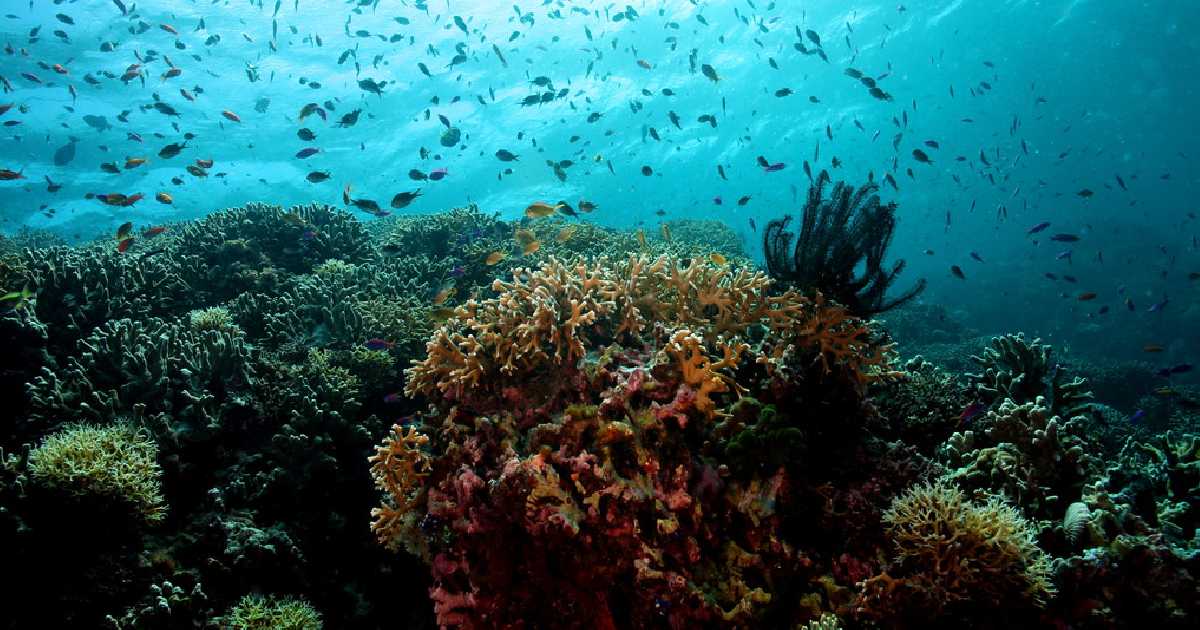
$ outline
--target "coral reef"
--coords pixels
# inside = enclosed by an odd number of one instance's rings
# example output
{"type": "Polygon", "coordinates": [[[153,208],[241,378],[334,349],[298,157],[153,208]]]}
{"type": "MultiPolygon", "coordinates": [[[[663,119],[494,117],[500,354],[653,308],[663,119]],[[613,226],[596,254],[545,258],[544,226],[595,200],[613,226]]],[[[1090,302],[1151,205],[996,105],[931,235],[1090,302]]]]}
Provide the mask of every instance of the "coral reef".
{"type": "Polygon", "coordinates": [[[225,300],[249,290],[270,288],[285,273],[304,273],[330,258],[360,263],[374,256],[370,240],[361,223],[347,212],[328,206],[316,204],[296,206],[286,210],[279,206],[252,203],[240,208],[234,208],[210,214],[200,221],[179,226],[172,244],[172,257],[186,267],[185,276],[197,295],[205,303],[225,300]]]}
{"type": "Polygon", "coordinates": [[[1028,342],[1021,333],[1014,335],[1010,334],[993,338],[990,347],[984,349],[982,356],[971,356],[972,360],[983,369],[980,373],[967,375],[980,399],[988,402],[1007,399],[1020,403],[1030,402],[1041,396],[1045,396],[1053,413],[1069,418],[1089,411],[1093,393],[1087,389],[1087,380],[1076,377],[1066,382],[1066,372],[1052,360],[1053,347],[1040,343],[1040,338],[1028,342]]]}
{"type": "Polygon", "coordinates": [[[789,214],[772,221],[763,229],[763,251],[769,275],[782,282],[806,290],[818,290],[860,316],[868,316],[886,311],[911,300],[922,292],[926,285],[924,279],[902,294],[889,299],[886,294],[906,265],[902,259],[887,270],[883,262],[896,225],[895,203],[881,204],[877,193],[878,185],[872,182],[857,189],[843,182],[836,183],[825,199],[825,189],[832,179],[823,169],[810,188],[802,214],[799,236],[787,230],[792,218],[789,214]]]}
{"type": "MultiPolygon", "coordinates": [[[[78,247],[35,233],[0,239],[0,282],[11,296],[0,310],[0,335],[10,346],[0,364],[0,398],[14,419],[0,431],[0,562],[23,570],[9,590],[3,627],[255,627],[299,599],[298,628],[326,619],[340,627],[1098,627],[1195,625],[1200,565],[1197,394],[1183,376],[1166,383],[1149,364],[1071,357],[1071,372],[1091,377],[1096,403],[1041,342],[1016,336],[980,339],[936,305],[907,301],[880,323],[855,316],[889,304],[880,287],[895,278],[880,266],[850,298],[813,285],[776,283],[746,258],[738,232],[712,221],[671,221],[639,231],[600,227],[583,215],[504,221],[473,206],[439,214],[360,221],[331,207],[250,205],[139,236],[123,254],[108,234],[78,247]],[[921,344],[922,355],[900,363],[897,351],[921,344]],[[124,435],[119,445],[80,437],[124,435]]],[[[829,235],[839,212],[886,222],[878,200],[847,188],[815,202],[813,235],[829,235]]]]}
{"type": "Polygon", "coordinates": [[[958,607],[987,608],[1011,618],[1009,624],[1028,617],[1028,609],[1044,605],[1055,590],[1049,579],[1050,565],[1047,555],[1035,544],[1036,529],[1027,524],[1015,509],[994,498],[982,504],[971,503],[960,490],[950,485],[940,483],[917,486],[895,500],[883,518],[896,550],[895,562],[888,570],[866,581],[857,614],[886,621],[891,625],[920,626],[943,618],[958,607]]]}
{"type": "Polygon", "coordinates": [[[133,427],[122,423],[109,426],[73,425],[49,436],[28,455],[29,478],[36,485],[61,496],[86,499],[89,504],[112,502],[126,506],[147,524],[159,523],[166,517],[166,506],[161,487],[162,472],[156,459],[158,452],[156,443],[133,427]]]}
{"type": "Polygon", "coordinates": [[[970,427],[954,434],[940,447],[939,458],[948,469],[947,477],[962,488],[974,493],[977,499],[991,493],[999,493],[1023,510],[1027,517],[1056,523],[1061,522],[1069,505],[1080,499],[1084,484],[1098,465],[1093,446],[1086,437],[1086,417],[1066,418],[1053,415],[1041,396],[1035,402],[1019,404],[1009,399],[977,417],[970,427]]]}
{"type": "Polygon", "coordinates": [[[384,545],[417,553],[430,564],[434,584],[431,593],[439,624],[472,626],[585,618],[600,627],[635,625],[663,617],[673,624],[696,622],[748,623],[771,603],[772,567],[788,566],[797,559],[789,543],[777,538],[776,524],[789,494],[790,464],[745,466],[775,447],[774,439],[795,435],[788,422],[757,406],[730,406],[735,397],[750,395],[789,400],[788,383],[794,379],[841,380],[853,392],[888,373],[884,349],[873,346],[867,326],[818,296],[810,299],[790,291],[774,297],[763,274],[668,258],[631,257],[628,261],[570,265],[551,260],[536,271],[517,269],[511,282],[495,281],[496,298],[466,301],[428,343],[428,357],[410,369],[406,392],[434,401],[437,411],[415,426],[397,427],[371,459],[377,486],[385,492],[384,505],[374,511],[374,529],[384,545]],[[720,433],[734,436],[727,449],[716,445],[720,433]]]}
{"type": "Polygon", "coordinates": [[[245,595],[229,612],[222,621],[222,627],[234,630],[320,630],[323,626],[320,614],[309,604],[303,600],[287,597],[280,598],[257,595],[245,595]]]}

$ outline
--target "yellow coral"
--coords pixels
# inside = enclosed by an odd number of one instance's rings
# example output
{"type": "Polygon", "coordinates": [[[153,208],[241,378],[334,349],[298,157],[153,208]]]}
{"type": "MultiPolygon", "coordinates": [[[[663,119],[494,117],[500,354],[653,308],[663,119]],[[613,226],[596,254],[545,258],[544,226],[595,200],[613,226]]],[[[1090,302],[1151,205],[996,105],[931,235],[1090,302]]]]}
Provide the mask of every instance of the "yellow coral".
{"type": "Polygon", "coordinates": [[[1046,554],[1034,543],[1035,529],[1024,520],[1016,510],[994,497],[983,505],[972,504],[957,487],[941,482],[914,487],[896,499],[882,518],[898,551],[896,572],[874,577],[866,583],[866,602],[876,602],[879,609],[890,610],[898,604],[897,599],[915,601],[918,597],[927,615],[937,616],[945,606],[962,601],[1000,606],[1024,603],[1041,605],[1054,590],[1049,578],[1049,564],[1046,554]]]}
{"type": "Polygon", "coordinates": [[[148,523],[158,523],[165,517],[166,509],[161,486],[162,471],[156,460],[158,451],[156,443],[141,431],[127,424],[118,424],[110,426],[72,425],[45,438],[42,444],[29,453],[28,464],[32,479],[43,486],[75,496],[102,498],[127,502],[148,523]]]}
{"type": "Polygon", "coordinates": [[[383,544],[394,551],[402,541],[411,524],[406,519],[419,494],[422,478],[429,474],[430,457],[421,449],[430,440],[427,436],[410,427],[406,429],[397,423],[392,428],[392,433],[368,460],[371,464],[371,472],[377,488],[383,491],[387,499],[383,506],[372,509],[372,530],[383,544]]]}
{"type": "Polygon", "coordinates": [[[428,356],[410,369],[406,392],[410,395],[442,394],[456,397],[483,385],[498,387],[518,383],[547,370],[577,368],[588,350],[612,343],[668,347],[689,385],[698,390],[704,410],[711,411],[709,395],[738,389],[729,374],[718,371],[733,369],[748,350],[769,370],[785,370],[792,359],[814,353],[828,372],[834,364],[844,367],[861,385],[876,377],[887,366],[883,349],[872,346],[866,324],[818,295],[811,299],[792,291],[770,296],[771,278],[760,272],[664,257],[653,260],[637,255],[617,264],[606,259],[570,266],[552,258],[537,270],[515,269],[512,282],[494,281],[498,297],[465,302],[427,344],[428,356]],[[767,341],[754,348],[747,343],[750,330],[757,327],[771,333],[767,341]],[[725,355],[714,361],[708,353],[725,355]]]}

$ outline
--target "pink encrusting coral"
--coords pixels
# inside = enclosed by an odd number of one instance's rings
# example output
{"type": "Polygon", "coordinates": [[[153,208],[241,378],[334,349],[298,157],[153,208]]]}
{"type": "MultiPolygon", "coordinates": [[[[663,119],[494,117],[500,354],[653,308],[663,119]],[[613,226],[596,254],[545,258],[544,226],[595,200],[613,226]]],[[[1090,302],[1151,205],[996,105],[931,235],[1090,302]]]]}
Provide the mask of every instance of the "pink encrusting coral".
{"type": "Polygon", "coordinates": [[[442,626],[638,627],[653,623],[684,627],[699,623],[748,624],[772,601],[775,580],[806,564],[783,534],[780,508],[792,500],[792,482],[784,465],[733,473],[725,461],[723,433],[747,427],[733,418],[733,406],[743,396],[770,397],[803,379],[852,392],[887,373],[886,348],[873,343],[867,325],[834,304],[789,291],[774,296],[764,274],[693,261],[635,258],[569,266],[553,260],[537,270],[517,269],[511,282],[495,282],[496,298],[467,301],[428,344],[428,356],[408,371],[407,393],[434,403],[417,428],[395,431],[371,462],[384,499],[372,527],[382,543],[420,555],[432,567],[434,608],[442,626]]]}

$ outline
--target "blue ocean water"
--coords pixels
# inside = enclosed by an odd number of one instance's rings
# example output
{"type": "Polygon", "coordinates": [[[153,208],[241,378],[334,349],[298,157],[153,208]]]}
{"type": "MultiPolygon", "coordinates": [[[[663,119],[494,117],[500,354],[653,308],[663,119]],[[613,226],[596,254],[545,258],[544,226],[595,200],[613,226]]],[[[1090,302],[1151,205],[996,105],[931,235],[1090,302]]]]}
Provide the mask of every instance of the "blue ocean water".
{"type": "Polygon", "coordinates": [[[758,236],[749,226],[795,210],[809,183],[802,165],[854,182],[892,176],[883,193],[900,205],[900,224],[891,255],[909,260],[908,276],[929,278],[928,299],[963,310],[983,329],[1019,328],[1067,343],[1134,355],[1143,343],[1164,343],[1179,355],[1196,354],[1196,340],[1170,332],[1196,328],[1197,222],[1193,213],[1197,38],[1200,14],[1190,2],[1005,1],[839,2],[543,2],[141,2],[127,6],[99,1],[6,3],[0,36],[6,42],[4,100],[20,107],[4,114],[3,165],[26,178],[2,183],[3,229],[47,228],[73,239],[89,239],[130,219],[147,224],[193,218],[247,201],[339,203],[345,185],[356,195],[385,201],[401,190],[421,189],[421,197],[404,212],[435,211],[471,202],[513,218],[533,199],[591,199],[602,208],[589,219],[615,227],[683,217],[715,217],[735,227],[756,252],[758,236]],[[84,198],[87,192],[146,195],[135,207],[116,209],[84,198]],[[875,99],[847,67],[876,79],[891,101],[875,99]],[[198,179],[183,169],[195,159],[213,159],[210,176],[198,179]],[[441,115],[462,133],[457,145],[443,147],[441,115]],[[162,146],[184,142],[184,132],[196,135],[176,158],[157,157],[162,146]],[[447,170],[442,181],[411,182],[408,171],[447,170]],[[53,155],[75,137],[73,160],[55,165],[53,155]],[[321,104],[327,118],[299,116],[306,103],[321,104]],[[787,168],[768,174],[755,163],[760,155],[787,168]],[[554,91],[552,101],[524,107],[521,99],[554,91]],[[547,162],[574,161],[561,182],[547,162]],[[356,125],[338,128],[340,116],[361,109],[356,125]],[[1051,242],[1055,232],[1081,235],[1077,243],[1051,242]],[[125,157],[147,157],[143,166],[124,170],[125,157]],[[1148,315],[1146,307],[1169,298],[1171,307],[1148,315]],[[304,179],[313,170],[330,174],[321,184],[304,179]],[[152,200],[157,191],[172,195],[171,207],[152,200]],[[511,163],[494,157],[501,148],[519,156],[511,163]],[[1025,232],[1043,220],[1052,224],[1037,236],[1025,232]],[[915,162],[912,149],[925,150],[931,163],[915,162]],[[302,126],[316,134],[310,143],[296,137],[302,126]],[[1073,299],[1086,290],[1099,294],[1091,303],[1073,299]],[[294,156],[308,146],[321,152],[302,160],[294,156]],[[703,75],[703,63],[717,71],[718,83],[703,75]],[[115,175],[99,169],[107,161],[122,167],[115,175]],[[379,94],[359,86],[363,80],[377,81],[379,94]],[[959,265],[967,279],[953,277],[949,265],[959,265]],[[62,188],[47,192],[46,177],[62,188]]]}
{"type": "MultiPolygon", "coordinates": [[[[0,365],[0,403],[22,419],[0,425],[0,559],[31,568],[8,629],[53,609],[56,627],[91,627],[114,614],[128,627],[224,626],[259,595],[312,602],[330,627],[453,626],[494,592],[542,597],[520,579],[546,580],[606,536],[662,543],[645,556],[694,559],[658,593],[638,582],[657,569],[592,574],[612,581],[616,619],[680,620],[694,601],[680,575],[756,588],[697,588],[709,605],[794,627],[831,610],[853,625],[904,619],[856,618],[891,572],[921,582],[884,533],[884,514],[931,479],[966,492],[970,510],[1020,521],[1008,534],[1050,560],[1006,563],[1055,583],[1057,598],[995,612],[986,578],[955,615],[997,627],[1114,627],[1142,617],[1187,627],[1199,554],[1195,424],[1200,403],[1200,207],[1196,207],[1200,6],[1195,0],[516,0],[5,0],[0,9],[0,338],[11,351],[0,365]],[[650,325],[626,352],[575,321],[561,330],[594,336],[577,365],[529,359],[529,386],[453,395],[455,383],[404,395],[414,361],[438,372],[436,335],[463,330],[499,274],[522,264],[508,232],[532,225],[530,204],[562,200],[579,209],[543,221],[561,235],[559,223],[585,222],[652,238],[669,222],[715,219],[730,227],[753,262],[764,264],[763,227],[785,215],[797,216],[820,172],[858,187],[872,181],[899,219],[886,262],[908,261],[892,295],[925,280],[926,291],[881,319],[894,336],[820,352],[790,373],[790,348],[689,380],[719,358],[716,345],[670,363],[650,325]],[[63,542],[64,485],[34,478],[29,452],[80,435],[79,422],[110,428],[134,422],[148,437],[138,454],[159,530],[113,526],[103,509],[95,537],[63,542]],[[509,558],[516,579],[498,578],[475,556],[529,543],[520,527],[541,528],[552,568],[509,558]],[[504,483],[518,463],[583,509],[543,510],[504,483]],[[330,205],[338,211],[226,213],[200,229],[190,222],[255,203],[330,205]],[[581,499],[597,457],[610,457],[610,487],[581,499]],[[1021,331],[1016,351],[977,360],[995,335],[1021,331]],[[776,360],[787,368],[751,383],[745,375],[776,360]],[[474,511],[451,523],[452,491],[474,511]],[[848,354],[854,379],[826,360],[848,354]],[[447,210],[475,205],[485,214],[444,216],[447,210]],[[39,240],[73,245],[21,252],[39,240]],[[618,446],[628,440],[640,449],[625,461],[618,446]],[[487,225],[444,235],[442,225],[487,225]],[[413,243],[427,233],[447,242],[413,243]]],[[[710,252],[701,273],[728,283],[725,257],[710,252]]],[[[743,337],[759,345],[768,334],[757,319],[743,337]]],[[[87,507],[113,497],[79,490],[87,507]]],[[[537,628],[540,609],[520,621],[537,628]]],[[[535,277],[518,269],[513,286],[535,277]]]]}

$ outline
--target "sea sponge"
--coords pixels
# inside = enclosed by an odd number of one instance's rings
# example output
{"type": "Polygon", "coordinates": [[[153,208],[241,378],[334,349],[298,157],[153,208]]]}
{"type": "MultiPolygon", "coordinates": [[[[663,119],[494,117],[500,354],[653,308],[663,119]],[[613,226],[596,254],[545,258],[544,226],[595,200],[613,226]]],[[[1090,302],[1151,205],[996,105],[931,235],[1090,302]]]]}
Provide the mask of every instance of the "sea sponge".
{"type": "Polygon", "coordinates": [[[941,618],[948,608],[960,603],[973,606],[1017,609],[1041,606],[1054,590],[1049,578],[1050,568],[1047,555],[1034,543],[1035,530],[1011,507],[994,497],[982,505],[970,503],[961,490],[943,481],[914,487],[895,499],[882,518],[897,549],[897,560],[890,571],[865,582],[864,602],[871,602],[858,611],[874,608],[874,612],[911,618],[915,612],[930,619],[941,618]]]}
{"type": "Polygon", "coordinates": [[[158,451],[157,445],[144,433],[126,423],[104,426],[80,424],[70,426],[45,438],[41,445],[31,451],[28,460],[30,476],[35,483],[72,496],[116,500],[128,503],[144,521],[151,524],[162,521],[167,511],[161,485],[162,471],[156,460],[158,451]]]}
{"type": "Polygon", "coordinates": [[[258,595],[245,595],[230,611],[222,621],[220,627],[232,630],[319,630],[323,627],[320,614],[307,602],[301,599],[286,597],[278,598],[273,596],[265,597],[258,595]]]}

